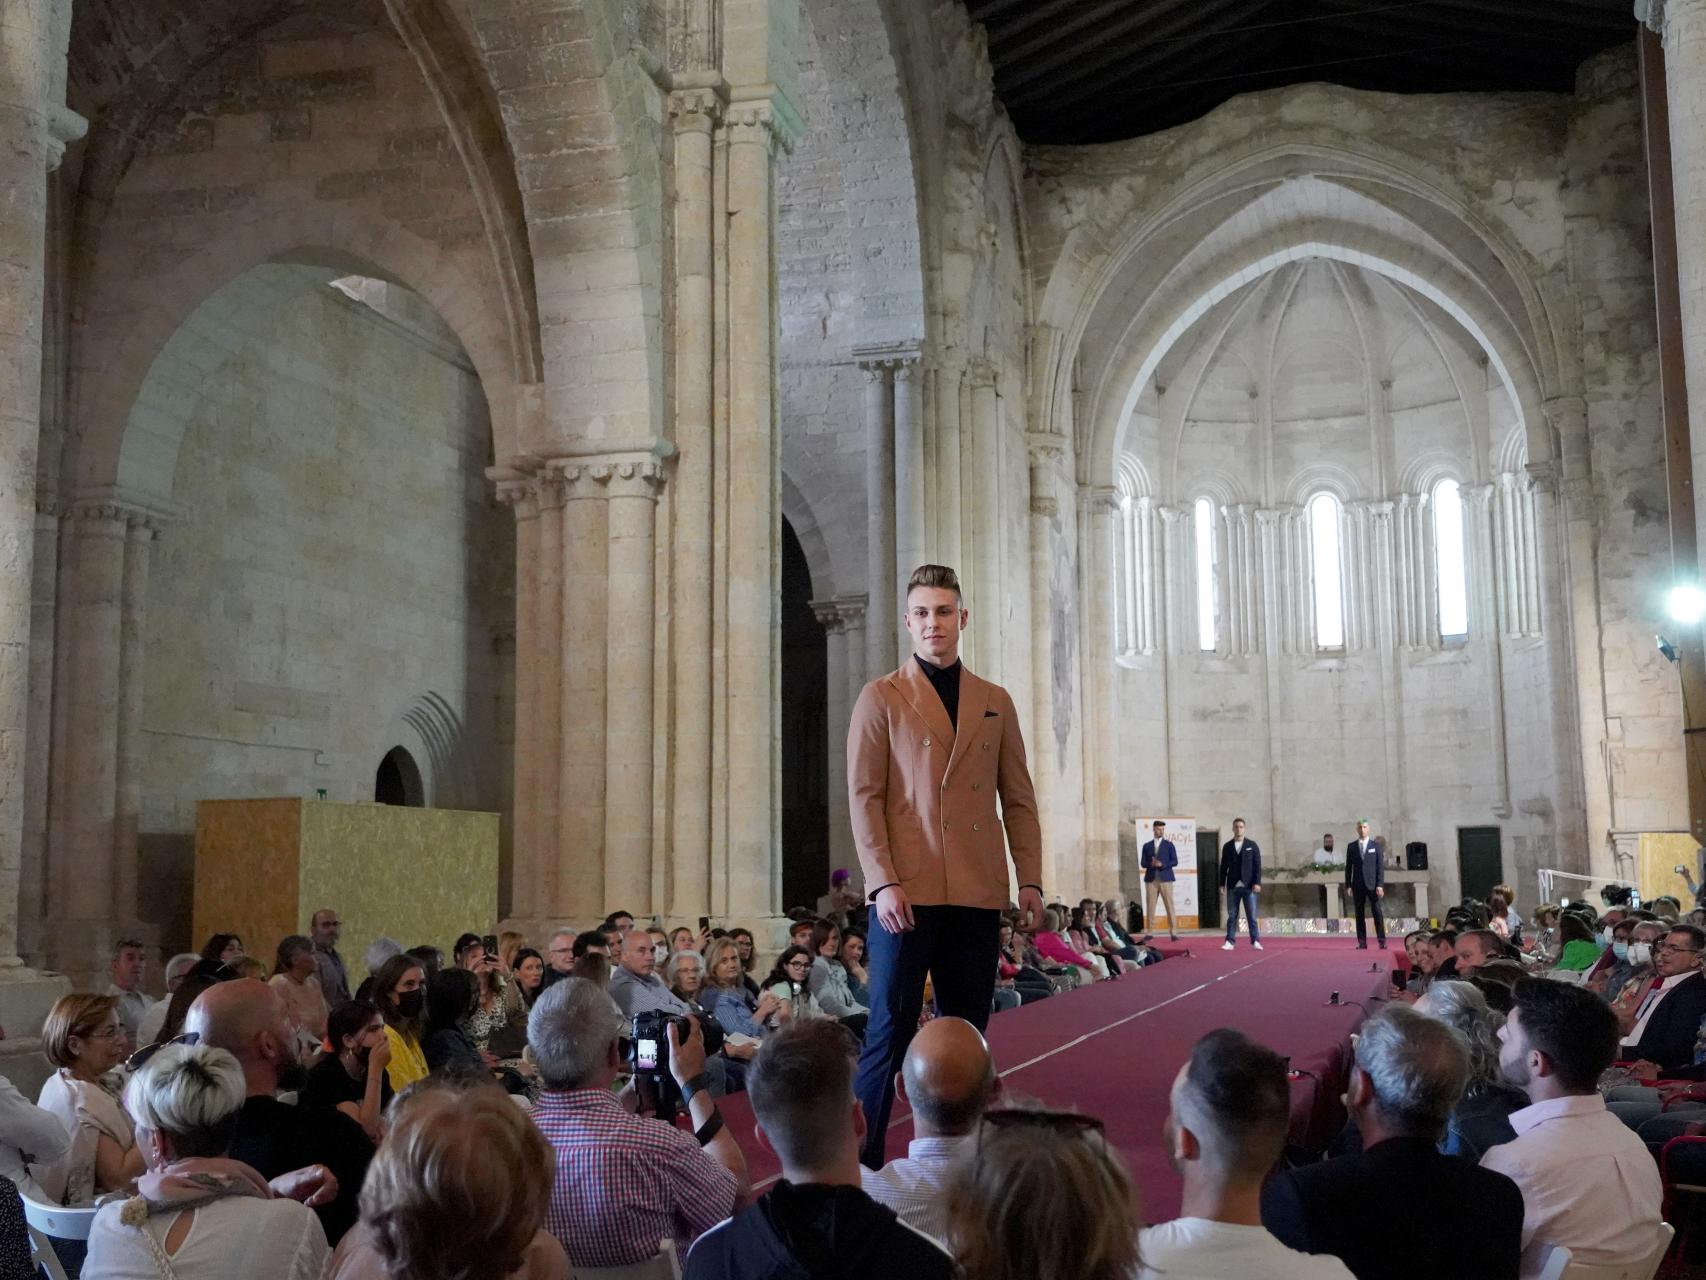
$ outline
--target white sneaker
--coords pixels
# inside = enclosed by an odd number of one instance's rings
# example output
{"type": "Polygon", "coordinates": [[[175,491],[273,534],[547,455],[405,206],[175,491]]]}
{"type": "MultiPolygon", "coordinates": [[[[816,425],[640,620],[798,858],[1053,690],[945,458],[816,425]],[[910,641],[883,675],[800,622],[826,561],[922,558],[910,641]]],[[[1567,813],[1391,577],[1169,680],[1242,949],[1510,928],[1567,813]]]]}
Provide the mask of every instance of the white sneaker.
{"type": "Polygon", "coordinates": [[[1252,945],[1254,949],[1259,950],[1264,950],[1262,943],[1259,941],[1255,941],[1252,945]]]}
{"type": "Polygon", "coordinates": [[[1229,940],[1223,943],[1222,950],[1230,951],[1234,949],[1234,943],[1229,940]]]}

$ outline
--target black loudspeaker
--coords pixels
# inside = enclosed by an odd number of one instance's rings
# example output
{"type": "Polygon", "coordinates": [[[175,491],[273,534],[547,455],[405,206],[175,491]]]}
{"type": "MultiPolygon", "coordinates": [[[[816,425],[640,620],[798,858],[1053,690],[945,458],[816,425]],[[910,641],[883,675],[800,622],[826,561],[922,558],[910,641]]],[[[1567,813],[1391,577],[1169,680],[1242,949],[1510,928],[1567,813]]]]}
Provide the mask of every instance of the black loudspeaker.
{"type": "Polygon", "coordinates": [[[1411,842],[1406,845],[1405,851],[1406,857],[1406,869],[1412,871],[1424,871],[1428,869],[1428,850],[1425,842],[1411,842]]]}

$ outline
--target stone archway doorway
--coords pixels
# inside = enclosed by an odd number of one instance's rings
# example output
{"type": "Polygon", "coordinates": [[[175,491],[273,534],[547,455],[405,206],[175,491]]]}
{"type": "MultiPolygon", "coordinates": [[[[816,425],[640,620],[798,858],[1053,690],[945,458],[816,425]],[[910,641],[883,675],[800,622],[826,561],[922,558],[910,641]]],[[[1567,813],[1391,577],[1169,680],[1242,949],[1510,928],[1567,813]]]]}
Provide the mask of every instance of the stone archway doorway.
{"type": "Polygon", "coordinates": [[[829,772],[827,755],[828,713],[828,657],[826,632],[812,609],[812,579],[806,556],[793,527],[785,517],[782,521],[781,686],[782,755],[781,760],[783,907],[813,906],[827,889],[829,874],[829,772]]]}

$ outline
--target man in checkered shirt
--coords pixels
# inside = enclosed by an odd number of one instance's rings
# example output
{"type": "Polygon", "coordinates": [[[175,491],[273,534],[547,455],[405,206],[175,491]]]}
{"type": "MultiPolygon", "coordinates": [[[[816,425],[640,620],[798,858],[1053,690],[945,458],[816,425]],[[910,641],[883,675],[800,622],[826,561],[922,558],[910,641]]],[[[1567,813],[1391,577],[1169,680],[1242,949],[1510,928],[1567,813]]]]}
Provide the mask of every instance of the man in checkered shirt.
{"type": "Polygon", "coordinates": [[[529,1018],[528,1037],[545,1089],[532,1115],[555,1152],[557,1169],[545,1228],[561,1242],[574,1268],[627,1266],[657,1255],[661,1240],[671,1238],[683,1253],[701,1233],[729,1216],[748,1188],[744,1157],[706,1089],[704,1044],[697,1025],[684,1043],[670,1027],[670,1069],[688,1102],[697,1137],[662,1121],[630,1114],[610,1089],[623,1064],[619,1042],[627,1024],[603,989],[584,979],[572,978],[557,982],[540,997],[529,1018]]]}

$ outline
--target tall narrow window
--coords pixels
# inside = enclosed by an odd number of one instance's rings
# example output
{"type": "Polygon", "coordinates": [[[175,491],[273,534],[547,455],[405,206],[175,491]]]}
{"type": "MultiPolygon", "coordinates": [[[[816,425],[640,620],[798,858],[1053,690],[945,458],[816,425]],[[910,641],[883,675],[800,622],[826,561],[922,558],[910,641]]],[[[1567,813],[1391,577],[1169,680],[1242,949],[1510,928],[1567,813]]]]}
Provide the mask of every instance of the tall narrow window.
{"type": "Polygon", "coordinates": [[[1215,521],[1215,507],[1208,498],[1199,498],[1194,505],[1193,519],[1196,556],[1196,597],[1199,647],[1204,651],[1214,652],[1217,647],[1217,626],[1216,609],[1217,593],[1215,521]]]}
{"type": "Polygon", "coordinates": [[[1319,649],[1343,649],[1345,641],[1340,539],[1340,509],[1337,500],[1330,494],[1322,493],[1315,496],[1308,505],[1311,545],[1315,638],[1319,649]]]}
{"type": "Polygon", "coordinates": [[[1432,497],[1434,523],[1439,629],[1442,639],[1465,637],[1468,631],[1466,564],[1462,499],[1458,483],[1447,478],[1435,486],[1432,497]]]}

